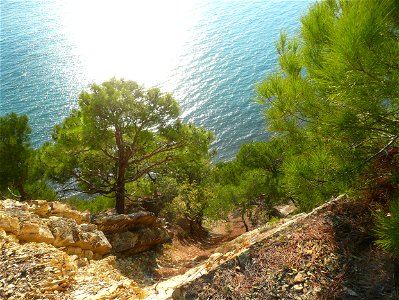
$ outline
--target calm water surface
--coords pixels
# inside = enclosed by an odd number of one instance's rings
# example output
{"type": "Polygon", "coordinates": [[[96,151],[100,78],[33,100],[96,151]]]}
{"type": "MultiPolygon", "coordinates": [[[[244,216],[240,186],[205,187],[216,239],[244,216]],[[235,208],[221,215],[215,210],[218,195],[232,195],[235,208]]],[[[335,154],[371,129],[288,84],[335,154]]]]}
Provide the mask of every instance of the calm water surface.
{"type": "Polygon", "coordinates": [[[227,160],[232,158],[243,142],[266,139],[264,123],[259,106],[252,103],[255,96],[255,85],[269,72],[275,68],[277,57],[273,44],[282,28],[295,35],[299,27],[299,17],[305,13],[311,1],[299,0],[290,1],[264,0],[226,0],[216,1],[204,0],[176,1],[148,0],[144,1],[114,0],[1,0],[0,73],[0,116],[12,111],[29,115],[33,142],[36,147],[50,139],[51,129],[76,107],[78,94],[91,83],[104,81],[113,76],[135,80],[147,87],[159,86],[162,90],[172,92],[181,105],[184,120],[193,122],[215,132],[216,140],[213,146],[218,152],[216,160],[227,160]]]}

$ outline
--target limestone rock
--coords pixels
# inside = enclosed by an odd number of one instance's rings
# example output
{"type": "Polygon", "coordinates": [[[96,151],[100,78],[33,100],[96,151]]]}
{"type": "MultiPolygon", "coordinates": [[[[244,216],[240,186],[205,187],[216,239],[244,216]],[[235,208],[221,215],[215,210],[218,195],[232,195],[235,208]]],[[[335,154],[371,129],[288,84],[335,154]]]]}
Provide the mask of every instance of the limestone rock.
{"type": "Polygon", "coordinates": [[[127,232],[116,233],[109,235],[108,234],[108,239],[112,246],[112,251],[115,252],[121,252],[129,250],[134,248],[139,238],[138,234],[129,231],[125,231],[127,232]]]}
{"type": "Polygon", "coordinates": [[[46,224],[35,214],[29,213],[29,207],[26,203],[22,203],[8,199],[8,200],[3,201],[2,206],[3,211],[0,210],[0,226],[5,232],[13,234],[20,240],[26,242],[40,242],[51,243],[54,239],[46,224]]]}
{"type": "Polygon", "coordinates": [[[154,246],[170,241],[170,238],[165,229],[161,228],[145,228],[137,230],[137,232],[139,236],[137,244],[136,243],[135,248],[129,251],[131,254],[136,253],[148,250],[154,246]]]}
{"type": "Polygon", "coordinates": [[[89,259],[98,258],[110,252],[112,248],[114,253],[121,252],[134,254],[170,240],[169,236],[164,226],[164,220],[156,217],[153,213],[142,211],[126,214],[117,214],[113,209],[93,216],[93,224],[87,223],[90,215],[73,210],[67,205],[58,201],[48,202],[41,200],[33,200],[23,203],[13,200],[0,201],[0,228],[8,235],[14,234],[18,241],[27,242],[45,242],[63,250],[69,254],[89,259]]]}
{"type": "Polygon", "coordinates": [[[303,283],[305,281],[305,277],[304,277],[303,273],[299,272],[294,278],[294,283],[303,283]]]}
{"type": "Polygon", "coordinates": [[[71,209],[67,204],[56,201],[53,201],[48,203],[50,211],[49,210],[50,215],[55,216],[57,216],[71,219],[75,220],[78,224],[86,223],[90,223],[90,213],[86,212],[81,212],[71,209]]]}
{"type": "Polygon", "coordinates": [[[113,209],[108,211],[97,214],[92,217],[92,223],[97,225],[98,229],[106,233],[110,233],[121,232],[133,229],[148,227],[158,227],[162,225],[162,223],[153,213],[149,212],[141,211],[129,214],[116,214],[113,209]]]}
{"type": "Polygon", "coordinates": [[[29,204],[29,211],[41,217],[45,217],[48,216],[49,212],[49,208],[50,209],[47,201],[43,200],[32,200],[28,202],[29,204]]]}
{"type": "Polygon", "coordinates": [[[43,200],[35,200],[23,203],[13,200],[8,199],[0,202],[0,230],[3,230],[9,236],[15,236],[16,241],[31,242],[52,244],[56,247],[69,249],[68,251],[74,254],[78,254],[89,259],[94,257],[98,258],[105,254],[110,252],[111,246],[103,232],[99,231],[95,224],[78,224],[89,220],[88,214],[78,212],[71,209],[67,205],[57,202],[48,203],[43,200]],[[50,216],[55,214],[69,216],[70,218],[55,216],[50,216]],[[80,247],[80,251],[76,249],[80,247]]]}
{"type": "Polygon", "coordinates": [[[22,211],[27,211],[29,207],[27,203],[25,202],[20,202],[15,200],[9,199],[8,199],[1,201],[0,208],[0,209],[8,212],[11,211],[15,210],[22,211]]]}
{"type": "Polygon", "coordinates": [[[53,243],[55,247],[78,247],[84,250],[89,250],[96,253],[102,254],[102,255],[110,252],[111,246],[103,233],[103,232],[97,230],[96,226],[92,224],[77,224],[75,220],[52,216],[48,219],[47,224],[51,231],[55,239],[53,243]]]}
{"type": "Polygon", "coordinates": [[[271,214],[279,218],[285,218],[296,210],[298,208],[292,203],[291,203],[283,205],[275,206],[272,209],[271,214]]]}
{"type": "Polygon", "coordinates": [[[64,247],[74,245],[78,235],[77,232],[78,231],[76,222],[72,220],[58,217],[50,217],[47,222],[47,224],[53,235],[55,239],[53,245],[57,247],[64,247]]]}
{"type": "Polygon", "coordinates": [[[170,240],[170,238],[164,226],[165,224],[163,219],[157,218],[152,212],[141,211],[128,214],[118,214],[112,209],[108,210],[108,211],[97,214],[92,217],[92,223],[96,224],[99,230],[103,231],[112,245],[112,251],[115,253],[121,252],[133,254],[147,250],[152,247],[170,240]]]}
{"type": "Polygon", "coordinates": [[[0,211],[0,228],[4,230],[6,232],[15,234],[19,232],[20,228],[20,224],[18,218],[11,216],[8,214],[4,212],[0,211]]]}
{"type": "Polygon", "coordinates": [[[143,228],[137,229],[133,231],[129,231],[118,233],[107,234],[108,239],[113,247],[113,252],[122,252],[130,254],[133,254],[145,251],[151,248],[156,245],[164,243],[171,239],[164,228],[143,228]]]}
{"type": "Polygon", "coordinates": [[[17,234],[17,238],[22,241],[27,242],[38,242],[36,243],[44,242],[50,244],[54,242],[54,237],[49,229],[45,223],[41,219],[37,218],[33,218],[28,220],[24,220],[21,224],[21,229],[17,234]]]}

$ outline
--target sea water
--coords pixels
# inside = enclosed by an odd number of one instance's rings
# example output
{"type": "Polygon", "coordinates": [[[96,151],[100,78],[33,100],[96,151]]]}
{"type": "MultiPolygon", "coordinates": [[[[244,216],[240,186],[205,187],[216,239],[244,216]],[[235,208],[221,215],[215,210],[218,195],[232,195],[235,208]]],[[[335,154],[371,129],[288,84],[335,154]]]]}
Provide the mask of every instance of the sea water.
{"type": "Polygon", "coordinates": [[[282,29],[295,36],[300,26],[300,17],[305,14],[312,1],[298,0],[194,0],[178,1],[148,0],[144,1],[116,0],[1,0],[0,71],[0,116],[12,111],[22,114],[28,114],[32,130],[32,141],[35,148],[50,139],[53,126],[63,120],[77,106],[78,94],[92,83],[100,83],[114,76],[135,80],[147,87],[158,86],[164,91],[171,92],[182,106],[182,119],[214,131],[216,140],[211,147],[217,150],[216,161],[232,159],[243,142],[263,140],[268,139],[261,107],[253,102],[256,97],[256,84],[277,67],[277,55],[274,45],[282,29]]]}

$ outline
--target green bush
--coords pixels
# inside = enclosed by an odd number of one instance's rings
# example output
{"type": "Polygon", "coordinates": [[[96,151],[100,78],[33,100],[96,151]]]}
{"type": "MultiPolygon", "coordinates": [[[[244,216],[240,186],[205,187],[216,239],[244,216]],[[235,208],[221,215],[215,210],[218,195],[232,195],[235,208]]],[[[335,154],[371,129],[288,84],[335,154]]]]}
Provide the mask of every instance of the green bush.
{"type": "Polygon", "coordinates": [[[77,210],[82,211],[89,211],[92,213],[96,213],[101,211],[105,211],[107,209],[115,206],[115,200],[114,198],[110,198],[103,196],[99,196],[93,199],[84,199],[77,197],[72,197],[67,199],[66,202],[71,205],[71,207],[77,210]]]}
{"type": "Polygon", "coordinates": [[[378,246],[397,258],[399,258],[399,196],[394,200],[393,200],[390,206],[390,210],[388,214],[385,213],[381,210],[376,213],[375,216],[376,221],[374,230],[377,237],[376,243],[378,246]]]}

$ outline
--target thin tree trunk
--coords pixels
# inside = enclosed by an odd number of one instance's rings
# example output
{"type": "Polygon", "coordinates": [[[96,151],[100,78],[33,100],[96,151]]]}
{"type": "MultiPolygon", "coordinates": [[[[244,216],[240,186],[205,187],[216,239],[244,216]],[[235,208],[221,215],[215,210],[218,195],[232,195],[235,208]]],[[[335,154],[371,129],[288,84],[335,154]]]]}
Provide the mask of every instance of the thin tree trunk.
{"type": "Polygon", "coordinates": [[[245,227],[246,232],[250,231],[249,230],[248,226],[245,220],[245,214],[246,210],[244,209],[242,209],[241,216],[242,221],[245,227]]]}

